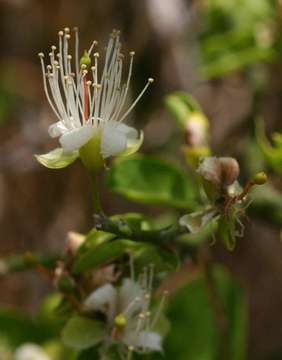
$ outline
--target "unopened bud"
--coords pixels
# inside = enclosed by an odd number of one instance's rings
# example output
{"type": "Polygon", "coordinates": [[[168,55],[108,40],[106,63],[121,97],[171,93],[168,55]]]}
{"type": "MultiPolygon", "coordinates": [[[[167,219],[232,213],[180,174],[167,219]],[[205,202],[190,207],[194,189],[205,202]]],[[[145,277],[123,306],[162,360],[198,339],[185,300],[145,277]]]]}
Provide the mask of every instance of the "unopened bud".
{"type": "Polygon", "coordinates": [[[185,123],[185,142],[187,146],[194,148],[194,147],[203,146],[207,145],[208,130],[209,124],[207,119],[202,113],[198,112],[192,112],[194,113],[189,113],[189,114],[185,123]]]}
{"type": "Polygon", "coordinates": [[[85,240],[85,236],[79,233],[70,231],[71,232],[68,232],[66,241],[67,249],[73,254],[75,254],[79,248],[83,243],[85,240]]]}
{"type": "Polygon", "coordinates": [[[215,157],[206,157],[204,158],[203,158],[199,166],[198,170],[199,174],[203,177],[203,179],[208,181],[214,184],[215,185],[220,185],[221,181],[221,165],[219,159],[215,157]]]}
{"type": "Polygon", "coordinates": [[[220,157],[219,160],[221,164],[221,177],[222,183],[225,187],[226,186],[232,185],[239,175],[240,169],[239,165],[236,159],[229,157],[220,157]]]}
{"type": "Polygon", "coordinates": [[[260,172],[256,174],[253,180],[253,182],[257,185],[262,185],[266,183],[268,179],[267,174],[264,172],[260,172]]]}

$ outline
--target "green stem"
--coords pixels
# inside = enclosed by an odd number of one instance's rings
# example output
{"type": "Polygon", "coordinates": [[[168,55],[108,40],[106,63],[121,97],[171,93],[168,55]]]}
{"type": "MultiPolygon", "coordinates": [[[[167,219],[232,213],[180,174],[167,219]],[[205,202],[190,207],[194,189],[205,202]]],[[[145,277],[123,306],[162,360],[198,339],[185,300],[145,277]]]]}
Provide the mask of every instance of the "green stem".
{"type": "Polygon", "coordinates": [[[221,301],[218,291],[217,285],[214,278],[213,268],[213,264],[210,255],[210,251],[205,244],[204,246],[200,247],[198,255],[199,264],[202,269],[206,285],[211,307],[214,315],[215,320],[217,324],[220,335],[220,342],[219,353],[218,360],[224,360],[228,358],[228,324],[226,316],[224,307],[221,301]]]}
{"type": "Polygon", "coordinates": [[[92,185],[92,195],[94,208],[94,212],[98,214],[102,214],[103,212],[100,200],[100,196],[98,186],[98,177],[96,173],[91,173],[92,185]]]}

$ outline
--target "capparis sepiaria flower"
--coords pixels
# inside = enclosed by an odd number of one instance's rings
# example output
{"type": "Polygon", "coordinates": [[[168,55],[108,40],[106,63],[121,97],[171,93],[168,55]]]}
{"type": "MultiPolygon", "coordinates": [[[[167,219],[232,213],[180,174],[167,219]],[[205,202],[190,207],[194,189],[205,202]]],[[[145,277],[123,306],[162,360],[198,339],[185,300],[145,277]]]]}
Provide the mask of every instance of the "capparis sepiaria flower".
{"type": "Polygon", "coordinates": [[[157,331],[153,329],[161,315],[161,310],[164,299],[163,297],[156,312],[152,314],[150,306],[151,298],[151,290],[148,283],[144,288],[140,283],[126,277],[120,287],[114,287],[112,284],[108,283],[100,287],[91,293],[84,301],[84,310],[88,312],[98,312],[103,313],[106,317],[107,335],[104,340],[104,343],[109,346],[120,343],[125,345],[124,350],[130,352],[134,351],[142,353],[146,353],[154,351],[162,351],[162,337],[157,331]]]}
{"type": "Polygon", "coordinates": [[[101,69],[99,61],[100,55],[95,49],[98,44],[95,40],[81,58],[79,52],[79,42],[78,29],[74,29],[75,44],[74,57],[70,53],[71,30],[65,27],[64,31],[59,31],[59,47],[51,46],[50,63],[46,66],[45,58],[43,53],[39,53],[42,67],[44,88],[47,99],[57,119],[49,128],[49,136],[58,137],[61,147],[43,155],[36,156],[40,163],[50,168],[61,168],[67,166],[79,157],[86,166],[92,170],[100,167],[105,159],[115,155],[128,155],[138,151],[143,141],[143,132],[139,135],[137,130],[124,124],[124,121],[144,94],[153,79],[149,78],[145,86],[132,104],[126,107],[129,88],[132,72],[134,52],[129,53],[130,59],[126,76],[124,76],[124,56],[121,51],[120,34],[115,29],[111,34],[105,51],[104,64],[101,69]]]}

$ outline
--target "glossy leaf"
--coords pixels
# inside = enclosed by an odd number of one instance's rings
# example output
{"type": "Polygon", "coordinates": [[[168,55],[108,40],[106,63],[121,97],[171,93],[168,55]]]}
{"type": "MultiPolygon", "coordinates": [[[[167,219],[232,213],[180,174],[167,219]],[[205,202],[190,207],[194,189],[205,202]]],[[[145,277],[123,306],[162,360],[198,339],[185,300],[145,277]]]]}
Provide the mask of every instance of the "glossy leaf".
{"type": "Polygon", "coordinates": [[[97,344],[103,339],[106,334],[105,326],[102,322],[78,316],[75,316],[70,319],[65,326],[62,332],[62,340],[65,345],[78,350],[81,350],[89,348],[97,344]]]}
{"type": "Polygon", "coordinates": [[[79,250],[77,255],[80,256],[91,249],[95,249],[98,246],[113,239],[116,235],[107,232],[96,230],[94,227],[86,236],[84,243],[80,246],[79,250]]]}
{"type": "MultiPolygon", "coordinates": [[[[165,340],[164,347],[164,355],[163,359],[171,359],[184,360],[191,359],[212,360],[220,358],[219,353],[221,345],[220,332],[211,307],[211,302],[204,279],[201,277],[196,279],[178,291],[171,299],[168,308],[168,315],[172,329],[165,340]]],[[[228,335],[224,340],[226,347],[226,352],[225,359],[234,360],[245,360],[246,351],[247,306],[245,296],[237,283],[235,283],[223,269],[219,268],[214,272],[214,276],[220,301],[225,311],[228,329],[228,335]]],[[[159,358],[155,356],[151,358],[159,358]]]]}
{"type": "Polygon", "coordinates": [[[142,247],[142,243],[132,242],[134,241],[126,240],[122,239],[104,243],[97,247],[88,251],[77,258],[74,264],[73,269],[74,273],[80,273],[97,267],[111,262],[122,255],[129,251],[133,251],[142,247]]]}
{"type": "Polygon", "coordinates": [[[173,206],[179,208],[190,208],[194,203],[195,192],[188,176],[173,165],[161,160],[153,159],[140,155],[134,157],[114,162],[108,174],[107,182],[110,189],[125,196],[130,199],[138,202],[152,204],[163,204],[173,206]]]}

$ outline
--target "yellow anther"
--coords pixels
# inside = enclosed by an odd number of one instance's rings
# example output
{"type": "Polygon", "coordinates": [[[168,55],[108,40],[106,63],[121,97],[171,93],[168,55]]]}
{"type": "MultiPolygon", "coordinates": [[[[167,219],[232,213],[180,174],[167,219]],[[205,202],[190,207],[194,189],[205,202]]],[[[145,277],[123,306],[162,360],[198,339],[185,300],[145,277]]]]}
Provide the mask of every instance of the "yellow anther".
{"type": "Polygon", "coordinates": [[[151,83],[155,82],[154,81],[154,79],[152,78],[148,78],[148,82],[151,83]]]}

